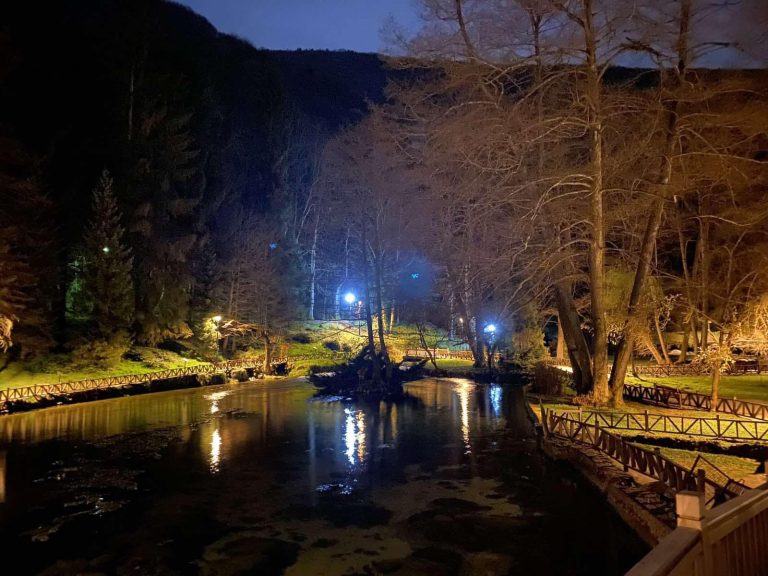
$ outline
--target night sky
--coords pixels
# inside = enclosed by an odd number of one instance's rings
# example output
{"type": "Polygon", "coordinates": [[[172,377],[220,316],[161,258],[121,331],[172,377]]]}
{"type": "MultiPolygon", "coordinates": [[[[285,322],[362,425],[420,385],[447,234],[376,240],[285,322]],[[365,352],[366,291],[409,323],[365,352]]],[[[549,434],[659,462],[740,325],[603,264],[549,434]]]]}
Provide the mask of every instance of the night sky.
{"type": "Polygon", "coordinates": [[[362,52],[381,52],[384,48],[380,31],[392,17],[408,30],[417,27],[418,2],[412,0],[178,0],[204,16],[219,30],[247,39],[255,46],[272,49],[347,49],[362,52]]]}
{"type": "MultiPolygon", "coordinates": [[[[419,0],[177,0],[205,17],[220,31],[244,38],[257,47],[288,50],[299,49],[345,49],[363,52],[384,52],[388,48],[382,37],[382,31],[392,20],[407,32],[419,30],[419,0]]],[[[703,39],[718,41],[725,38],[739,38],[741,46],[714,52],[703,45],[693,49],[697,56],[694,65],[708,67],[750,67],[764,68],[768,52],[766,41],[755,51],[758,40],[764,40],[768,23],[768,0],[732,0],[717,4],[718,8],[703,10],[697,19],[696,29],[703,34],[703,39]]],[[[631,66],[648,66],[647,62],[638,61],[636,57],[623,57],[621,64],[631,66]]],[[[691,44],[698,45],[695,33],[691,44]]]]}

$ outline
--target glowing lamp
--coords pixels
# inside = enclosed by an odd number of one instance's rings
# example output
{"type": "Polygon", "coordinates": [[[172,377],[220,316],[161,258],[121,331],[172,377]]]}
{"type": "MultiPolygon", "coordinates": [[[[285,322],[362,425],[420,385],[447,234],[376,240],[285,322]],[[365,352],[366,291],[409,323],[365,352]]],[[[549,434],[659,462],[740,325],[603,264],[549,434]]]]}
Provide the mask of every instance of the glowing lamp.
{"type": "Polygon", "coordinates": [[[212,319],[215,323],[217,323],[221,322],[222,318],[222,316],[220,315],[215,315],[217,316],[213,316],[212,319]]]}
{"type": "Polygon", "coordinates": [[[354,303],[356,301],[356,297],[353,293],[349,292],[350,293],[345,294],[344,299],[345,302],[350,305],[354,303]]]}
{"type": "Polygon", "coordinates": [[[491,334],[495,333],[496,331],[496,326],[493,324],[489,324],[484,328],[484,332],[491,334]]]}

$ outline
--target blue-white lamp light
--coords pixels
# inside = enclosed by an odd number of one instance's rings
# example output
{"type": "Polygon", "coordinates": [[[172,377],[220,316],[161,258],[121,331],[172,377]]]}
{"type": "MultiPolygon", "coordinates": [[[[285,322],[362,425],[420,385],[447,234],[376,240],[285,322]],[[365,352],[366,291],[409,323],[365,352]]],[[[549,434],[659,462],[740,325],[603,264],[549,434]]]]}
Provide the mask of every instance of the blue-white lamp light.
{"type": "Polygon", "coordinates": [[[353,304],[356,300],[356,297],[354,293],[348,292],[344,297],[344,301],[349,305],[353,304]]]}

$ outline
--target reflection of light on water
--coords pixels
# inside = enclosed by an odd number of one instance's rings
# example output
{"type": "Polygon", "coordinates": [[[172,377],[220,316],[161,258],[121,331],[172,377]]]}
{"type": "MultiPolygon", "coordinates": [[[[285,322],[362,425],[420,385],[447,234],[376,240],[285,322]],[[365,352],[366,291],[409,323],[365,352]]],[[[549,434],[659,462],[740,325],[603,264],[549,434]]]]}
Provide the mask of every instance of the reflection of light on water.
{"type": "Polygon", "coordinates": [[[205,399],[211,402],[210,414],[216,414],[219,410],[219,401],[227,396],[232,392],[229,391],[218,391],[205,396],[204,397],[205,399]]]}
{"type": "Polygon", "coordinates": [[[491,406],[494,416],[500,416],[501,412],[501,402],[502,390],[501,386],[497,385],[492,385],[489,390],[489,394],[490,398],[491,406]]]}
{"type": "Polygon", "coordinates": [[[461,412],[461,427],[463,439],[465,447],[465,453],[471,453],[470,435],[469,408],[470,395],[474,387],[474,386],[468,382],[462,382],[456,386],[456,391],[459,397],[461,412]]]}
{"type": "Polygon", "coordinates": [[[219,429],[217,427],[213,432],[211,440],[209,470],[214,474],[220,471],[221,447],[222,441],[219,429]]]}
{"type": "Polygon", "coordinates": [[[345,427],[345,436],[346,455],[351,466],[363,461],[365,454],[366,441],[365,416],[363,411],[354,412],[349,409],[345,409],[346,416],[345,427]]]}

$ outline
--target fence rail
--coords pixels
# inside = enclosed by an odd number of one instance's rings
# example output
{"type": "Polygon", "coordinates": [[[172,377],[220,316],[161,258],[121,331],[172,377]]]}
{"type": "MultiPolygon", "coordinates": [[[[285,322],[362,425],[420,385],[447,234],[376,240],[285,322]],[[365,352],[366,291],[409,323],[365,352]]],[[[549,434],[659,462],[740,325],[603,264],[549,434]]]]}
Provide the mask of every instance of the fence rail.
{"type": "MultiPolygon", "coordinates": [[[[624,384],[624,395],[626,399],[642,403],[674,408],[711,411],[711,395],[686,391],[660,385],[648,386],[624,384]]],[[[747,401],[734,398],[720,397],[717,402],[716,411],[733,415],[768,421],[768,405],[753,401],[747,401]]]]}
{"type": "Polygon", "coordinates": [[[677,494],[678,527],[664,539],[628,572],[626,576],[755,576],[767,574],[768,548],[764,545],[768,539],[768,490],[751,490],[706,512],[700,496],[696,494],[677,494]]]}
{"type": "MultiPolygon", "coordinates": [[[[74,393],[136,385],[145,385],[158,381],[188,376],[209,375],[219,373],[224,373],[230,376],[232,371],[241,368],[254,368],[261,367],[264,361],[263,357],[240,359],[211,364],[206,364],[152,372],[91,379],[51,384],[43,384],[0,390],[0,410],[4,409],[9,402],[37,400],[56,397],[74,393]]],[[[273,364],[285,363],[287,358],[275,358],[273,364]]]]}
{"type": "Polygon", "coordinates": [[[693,467],[689,469],[665,457],[657,450],[648,450],[635,445],[621,437],[607,431],[601,426],[572,418],[567,414],[542,409],[542,420],[545,434],[557,436],[571,441],[593,447],[617,461],[626,469],[631,469],[661,481],[676,492],[690,490],[706,493],[708,505],[739,495],[749,488],[729,477],[717,469],[721,475],[720,482],[707,476],[705,467],[697,460],[693,467]]]}
{"type": "Polygon", "coordinates": [[[586,424],[595,425],[606,429],[623,430],[653,433],[679,434],[731,441],[759,441],[768,442],[768,422],[752,420],[742,420],[724,419],[717,415],[712,417],[674,416],[645,412],[640,413],[579,410],[557,411],[586,424]]]}
{"type": "MultiPolygon", "coordinates": [[[[471,351],[463,350],[453,350],[446,348],[430,348],[429,350],[435,359],[458,359],[473,360],[473,355],[471,351]]],[[[429,353],[423,348],[411,348],[405,350],[405,356],[410,356],[420,358],[427,358],[429,353]]]]}

